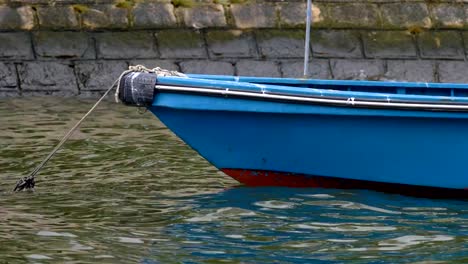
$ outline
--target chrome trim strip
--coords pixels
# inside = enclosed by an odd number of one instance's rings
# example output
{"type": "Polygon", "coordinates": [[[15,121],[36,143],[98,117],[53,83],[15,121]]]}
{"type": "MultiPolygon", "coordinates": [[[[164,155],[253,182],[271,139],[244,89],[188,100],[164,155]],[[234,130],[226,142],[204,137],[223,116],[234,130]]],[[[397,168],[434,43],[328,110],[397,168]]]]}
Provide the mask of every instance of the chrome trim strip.
{"type": "Polygon", "coordinates": [[[230,90],[226,88],[215,89],[196,87],[172,86],[166,85],[155,85],[156,90],[184,93],[196,93],[214,95],[218,95],[226,97],[230,96],[237,97],[246,97],[264,100],[287,101],[301,103],[310,103],[349,107],[358,107],[404,109],[426,110],[433,111],[439,111],[443,110],[448,111],[468,111],[468,104],[444,104],[427,102],[427,103],[404,102],[380,101],[375,101],[363,100],[353,97],[341,99],[334,99],[314,97],[305,97],[289,95],[285,95],[269,94],[266,92],[259,93],[234,90],[230,90]]]}

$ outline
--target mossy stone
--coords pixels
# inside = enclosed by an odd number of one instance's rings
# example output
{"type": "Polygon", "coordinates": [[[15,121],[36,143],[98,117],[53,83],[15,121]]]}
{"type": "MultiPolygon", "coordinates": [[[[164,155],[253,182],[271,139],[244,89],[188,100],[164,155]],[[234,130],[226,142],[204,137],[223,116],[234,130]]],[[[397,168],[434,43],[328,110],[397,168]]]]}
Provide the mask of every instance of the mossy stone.
{"type": "Polygon", "coordinates": [[[160,52],[162,58],[202,58],[207,56],[206,51],[204,46],[204,42],[201,34],[195,31],[185,30],[163,30],[165,31],[160,31],[155,34],[157,39],[160,52]]]}
{"type": "Polygon", "coordinates": [[[367,57],[380,58],[413,58],[417,56],[416,47],[413,38],[411,34],[405,31],[371,31],[373,32],[368,32],[363,36],[364,46],[364,50],[367,57]]]}
{"type": "Polygon", "coordinates": [[[418,38],[418,42],[421,52],[421,56],[424,58],[437,58],[454,59],[456,58],[461,59],[465,57],[464,52],[464,48],[462,44],[462,38],[460,33],[456,31],[441,31],[439,32],[425,32],[421,34],[418,38]]]}
{"type": "Polygon", "coordinates": [[[429,10],[426,3],[387,3],[389,4],[384,4],[380,7],[382,20],[382,29],[398,29],[414,27],[431,28],[433,23],[430,17],[429,10]]]}
{"type": "Polygon", "coordinates": [[[159,46],[162,47],[185,48],[190,48],[199,47],[201,43],[201,34],[193,31],[187,30],[164,30],[166,31],[161,31],[156,34],[158,41],[159,46]]]}
{"type": "Polygon", "coordinates": [[[261,30],[263,31],[258,31],[256,34],[259,38],[263,40],[267,40],[277,38],[283,38],[299,40],[303,40],[305,39],[305,35],[304,31],[300,30],[261,30]]]}

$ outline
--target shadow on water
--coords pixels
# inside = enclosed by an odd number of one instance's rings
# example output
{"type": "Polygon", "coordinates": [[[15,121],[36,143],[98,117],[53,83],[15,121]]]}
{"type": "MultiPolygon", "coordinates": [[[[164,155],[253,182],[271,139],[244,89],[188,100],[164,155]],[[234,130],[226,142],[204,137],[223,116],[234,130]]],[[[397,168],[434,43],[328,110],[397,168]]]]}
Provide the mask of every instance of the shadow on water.
{"type": "Polygon", "coordinates": [[[40,173],[36,192],[11,195],[10,190],[18,178],[30,172],[48,153],[54,144],[88,109],[93,102],[68,99],[0,99],[0,263],[216,263],[220,262],[237,263],[340,263],[352,261],[356,263],[417,263],[423,261],[439,261],[443,263],[468,263],[468,210],[466,201],[421,199],[368,191],[343,190],[236,187],[237,183],[215,169],[174,136],[149,113],[141,115],[134,109],[111,103],[103,104],[40,173]]]}

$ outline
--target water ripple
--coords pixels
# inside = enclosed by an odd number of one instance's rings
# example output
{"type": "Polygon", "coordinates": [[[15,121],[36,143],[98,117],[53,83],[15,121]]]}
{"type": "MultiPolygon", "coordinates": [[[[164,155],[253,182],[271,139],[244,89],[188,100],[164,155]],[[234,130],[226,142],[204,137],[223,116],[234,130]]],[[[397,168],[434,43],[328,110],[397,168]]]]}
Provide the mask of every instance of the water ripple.
{"type": "Polygon", "coordinates": [[[0,245],[0,262],[65,263],[273,263],[468,263],[468,219],[467,201],[419,199],[359,190],[341,190],[238,187],[237,183],[214,168],[178,139],[149,113],[139,114],[136,109],[106,102],[90,117],[40,173],[36,192],[12,194],[10,190],[18,178],[27,174],[45,157],[64,132],[86,112],[93,102],[70,99],[0,99],[0,245]]]}

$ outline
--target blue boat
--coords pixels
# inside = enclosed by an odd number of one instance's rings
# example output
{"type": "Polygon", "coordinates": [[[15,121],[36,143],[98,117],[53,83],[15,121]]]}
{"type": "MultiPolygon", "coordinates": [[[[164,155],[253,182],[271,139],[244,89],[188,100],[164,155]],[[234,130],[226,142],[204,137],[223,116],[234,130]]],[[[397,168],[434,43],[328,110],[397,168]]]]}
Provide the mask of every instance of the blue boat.
{"type": "Polygon", "coordinates": [[[458,84],[323,80],[223,76],[215,75],[197,75],[175,76],[147,71],[126,73],[121,79],[118,91],[119,99],[127,104],[146,107],[179,137],[217,168],[242,183],[253,186],[319,187],[368,189],[413,195],[468,198],[468,85],[458,84]]]}
{"type": "MultiPolygon", "coordinates": [[[[460,84],[353,81],[221,76],[217,75],[186,75],[157,68],[151,70],[137,65],[121,75],[116,95],[127,104],[147,107],[172,131],[216,167],[240,182],[252,186],[326,187],[333,188],[361,188],[423,196],[468,198],[468,85],[460,84]]],[[[306,32],[304,52],[304,77],[307,77],[312,13],[311,0],[307,0],[306,13],[306,32]]]]}

